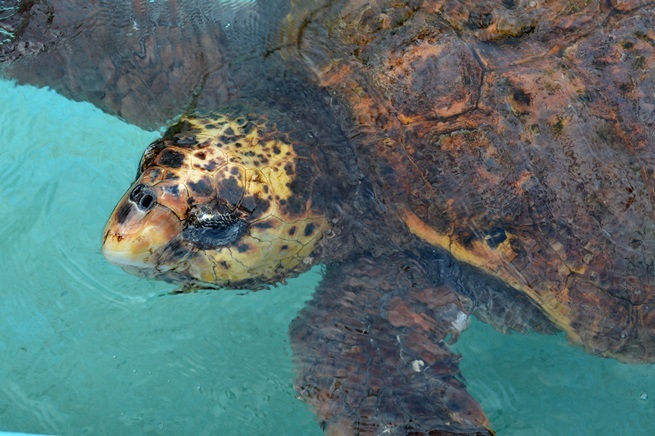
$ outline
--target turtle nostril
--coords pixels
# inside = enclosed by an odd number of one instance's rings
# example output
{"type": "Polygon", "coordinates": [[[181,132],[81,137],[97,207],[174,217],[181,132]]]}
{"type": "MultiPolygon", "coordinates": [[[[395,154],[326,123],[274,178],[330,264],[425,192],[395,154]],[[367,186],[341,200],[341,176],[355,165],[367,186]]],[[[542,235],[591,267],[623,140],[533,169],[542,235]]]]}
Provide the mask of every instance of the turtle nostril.
{"type": "Polygon", "coordinates": [[[141,199],[138,204],[139,208],[143,210],[149,210],[153,204],[154,203],[154,199],[152,195],[148,194],[145,194],[141,199]]]}
{"type": "Polygon", "coordinates": [[[136,203],[138,203],[143,187],[144,186],[140,184],[140,185],[135,186],[130,194],[130,200],[136,203]]]}
{"type": "Polygon", "coordinates": [[[135,203],[140,210],[146,212],[150,210],[155,205],[156,201],[156,197],[153,190],[149,187],[142,184],[140,184],[134,187],[130,195],[130,200],[135,203]]]}

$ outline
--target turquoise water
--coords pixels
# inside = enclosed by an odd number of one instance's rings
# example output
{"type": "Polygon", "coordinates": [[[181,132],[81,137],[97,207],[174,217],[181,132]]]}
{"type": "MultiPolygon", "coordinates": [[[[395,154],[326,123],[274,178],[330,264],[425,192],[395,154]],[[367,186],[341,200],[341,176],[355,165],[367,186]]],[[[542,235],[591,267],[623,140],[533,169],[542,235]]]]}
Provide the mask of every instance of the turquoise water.
{"type": "MultiPolygon", "coordinates": [[[[317,268],[283,286],[260,292],[202,292],[184,295],[167,295],[173,286],[137,279],[106,263],[100,253],[100,236],[107,217],[133,178],[139,156],[156,133],[146,132],[106,115],[87,104],[72,103],[51,92],[0,82],[0,268],[0,430],[53,434],[243,434],[274,435],[321,434],[309,409],[295,398],[291,352],[287,336],[288,324],[310,296],[321,275],[317,268]]],[[[624,365],[615,361],[593,357],[567,344],[564,336],[503,335],[483,323],[475,321],[455,346],[463,356],[461,367],[473,395],[481,402],[499,435],[652,434],[655,430],[655,372],[650,365],[624,365]]]]}

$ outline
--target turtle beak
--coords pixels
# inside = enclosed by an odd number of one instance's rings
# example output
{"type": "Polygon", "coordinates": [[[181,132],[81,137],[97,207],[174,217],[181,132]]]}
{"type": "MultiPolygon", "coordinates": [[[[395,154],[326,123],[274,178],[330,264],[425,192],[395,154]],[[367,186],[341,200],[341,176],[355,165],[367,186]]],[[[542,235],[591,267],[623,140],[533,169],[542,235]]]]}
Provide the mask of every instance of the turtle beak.
{"type": "Polygon", "coordinates": [[[166,207],[156,204],[145,211],[132,201],[126,194],[114,210],[104,230],[102,252],[109,262],[122,267],[134,267],[142,269],[153,269],[164,270],[160,264],[161,254],[174,238],[178,236],[182,230],[182,224],[176,215],[166,207]]]}

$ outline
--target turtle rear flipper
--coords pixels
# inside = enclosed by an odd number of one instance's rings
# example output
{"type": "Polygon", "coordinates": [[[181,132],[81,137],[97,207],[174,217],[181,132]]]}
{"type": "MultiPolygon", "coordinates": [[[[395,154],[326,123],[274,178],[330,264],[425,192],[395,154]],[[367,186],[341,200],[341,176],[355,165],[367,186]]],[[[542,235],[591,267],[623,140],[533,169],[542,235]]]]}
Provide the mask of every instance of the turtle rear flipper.
{"type": "Polygon", "coordinates": [[[224,39],[221,23],[221,12],[230,6],[213,6],[191,2],[153,2],[146,0],[123,2],[76,2],[68,0],[24,0],[5,7],[0,15],[0,59],[3,77],[14,79],[20,83],[48,87],[73,100],[90,102],[104,111],[145,128],[155,129],[191,107],[199,97],[213,106],[225,101],[228,95],[224,39]]]}
{"type": "Polygon", "coordinates": [[[295,386],[301,397],[312,405],[330,434],[494,434],[480,406],[467,392],[458,367],[460,356],[449,349],[447,342],[453,342],[466,326],[471,305],[469,300],[444,286],[434,287],[419,264],[408,258],[401,256],[383,261],[361,258],[354,263],[330,267],[314,298],[292,323],[290,332],[297,373],[295,386]]]}

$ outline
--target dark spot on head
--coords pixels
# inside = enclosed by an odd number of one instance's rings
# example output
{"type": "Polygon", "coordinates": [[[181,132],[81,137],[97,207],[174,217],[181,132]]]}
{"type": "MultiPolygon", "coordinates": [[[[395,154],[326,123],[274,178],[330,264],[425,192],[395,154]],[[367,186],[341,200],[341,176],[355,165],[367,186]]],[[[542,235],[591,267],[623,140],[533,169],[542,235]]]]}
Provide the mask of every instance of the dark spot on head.
{"type": "Polygon", "coordinates": [[[230,268],[226,261],[221,261],[221,265],[225,270],[229,270],[230,268]]]}
{"type": "Polygon", "coordinates": [[[294,225],[288,232],[288,234],[292,236],[294,235],[296,231],[296,227],[294,225]]]}
{"type": "Polygon", "coordinates": [[[151,169],[147,171],[147,178],[145,177],[142,179],[145,181],[154,184],[159,178],[162,172],[163,171],[159,168],[151,168],[151,169]]]}
{"type": "Polygon", "coordinates": [[[225,135],[221,135],[218,139],[219,139],[219,143],[224,144],[226,144],[230,142],[230,138],[229,137],[225,135]]]}
{"type": "Polygon", "coordinates": [[[251,122],[247,122],[247,123],[243,128],[243,133],[246,135],[250,134],[254,129],[255,127],[253,123],[251,122]]]}
{"type": "Polygon", "coordinates": [[[273,148],[273,153],[277,155],[279,155],[281,153],[281,149],[276,145],[274,145],[273,148]]]}
{"type": "Polygon", "coordinates": [[[268,221],[260,221],[252,225],[254,227],[260,229],[269,229],[273,227],[271,223],[268,221]]]}
{"type": "Polygon", "coordinates": [[[270,193],[269,192],[269,188],[268,185],[263,185],[263,189],[266,194],[270,193]]]}
{"type": "Polygon", "coordinates": [[[516,3],[515,0],[502,0],[502,5],[507,9],[513,9],[516,7],[516,3]]]}
{"type": "Polygon", "coordinates": [[[284,251],[288,249],[288,245],[283,245],[280,247],[280,251],[284,251]]]}
{"type": "Polygon", "coordinates": [[[248,197],[243,198],[241,202],[241,207],[244,208],[251,213],[256,209],[257,203],[256,198],[252,196],[248,196],[248,197]]]}
{"type": "MultiPolygon", "coordinates": [[[[253,211],[251,217],[253,220],[263,216],[269,211],[270,207],[270,202],[264,199],[256,198],[256,203],[255,207],[249,208],[248,209],[253,211]]],[[[244,207],[247,199],[240,204],[244,207]]]]}
{"type": "Polygon", "coordinates": [[[196,145],[197,144],[197,140],[195,136],[191,135],[175,135],[174,138],[176,145],[180,146],[181,147],[191,147],[196,145]]]}
{"type": "Polygon", "coordinates": [[[119,209],[116,215],[117,222],[122,225],[127,219],[132,209],[131,205],[128,203],[124,203],[119,209]]]}
{"type": "Polygon", "coordinates": [[[243,253],[249,251],[251,247],[247,244],[243,243],[245,244],[239,244],[237,247],[237,249],[239,253],[243,253]]]}
{"type": "Polygon", "coordinates": [[[634,47],[634,43],[630,41],[625,41],[622,43],[622,47],[625,49],[632,49],[634,47]]]}
{"type": "Polygon", "coordinates": [[[165,149],[159,156],[158,161],[159,165],[166,167],[173,168],[179,168],[183,165],[185,158],[183,154],[175,150],[169,149],[165,149]]]}
{"type": "Polygon", "coordinates": [[[241,148],[242,146],[243,145],[239,142],[236,142],[235,145],[236,148],[241,148]]]}
{"type": "Polygon", "coordinates": [[[310,223],[305,226],[304,233],[305,236],[308,237],[312,235],[315,229],[315,225],[312,223],[310,223]]]}
{"type": "Polygon", "coordinates": [[[206,158],[206,154],[203,152],[197,152],[195,155],[195,157],[201,160],[204,160],[206,158]]]}
{"type": "Polygon", "coordinates": [[[210,182],[207,177],[204,177],[199,180],[195,182],[190,181],[188,184],[191,189],[196,195],[205,197],[213,194],[213,190],[210,182]]]}
{"type": "Polygon", "coordinates": [[[230,172],[231,172],[231,174],[235,175],[239,175],[239,169],[237,167],[233,167],[230,172]]]}
{"type": "Polygon", "coordinates": [[[171,181],[179,180],[179,178],[175,173],[171,172],[167,172],[165,178],[165,180],[173,180],[171,181]]]}
{"type": "Polygon", "coordinates": [[[217,181],[217,185],[218,195],[229,203],[235,205],[239,203],[242,198],[244,194],[244,189],[242,188],[234,177],[230,177],[230,178],[217,181]]]}
{"type": "Polygon", "coordinates": [[[205,126],[209,129],[215,129],[218,127],[214,124],[210,123],[205,126]]]}
{"type": "Polygon", "coordinates": [[[514,101],[515,101],[520,104],[526,106],[530,105],[531,101],[531,99],[530,95],[526,93],[523,89],[519,88],[515,89],[512,96],[513,96],[514,101]]]}
{"type": "Polygon", "coordinates": [[[231,128],[233,127],[229,127],[223,132],[227,135],[234,136],[235,133],[233,129],[231,128]]]}
{"type": "Polygon", "coordinates": [[[252,151],[248,151],[244,153],[244,155],[250,157],[254,157],[255,155],[256,154],[252,151]]]}
{"type": "Polygon", "coordinates": [[[164,192],[165,192],[170,195],[175,197],[179,196],[179,188],[177,185],[174,185],[170,186],[165,186],[162,188],[164,192]]]}

